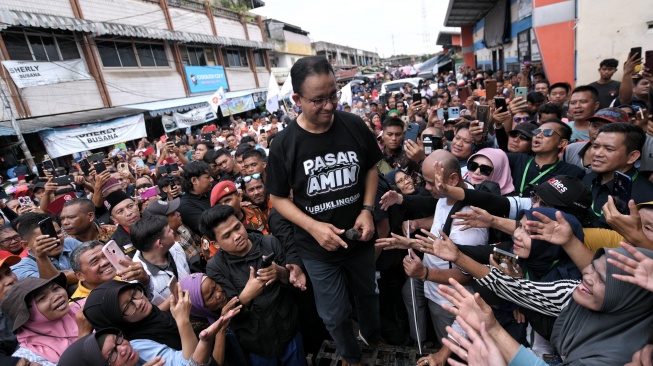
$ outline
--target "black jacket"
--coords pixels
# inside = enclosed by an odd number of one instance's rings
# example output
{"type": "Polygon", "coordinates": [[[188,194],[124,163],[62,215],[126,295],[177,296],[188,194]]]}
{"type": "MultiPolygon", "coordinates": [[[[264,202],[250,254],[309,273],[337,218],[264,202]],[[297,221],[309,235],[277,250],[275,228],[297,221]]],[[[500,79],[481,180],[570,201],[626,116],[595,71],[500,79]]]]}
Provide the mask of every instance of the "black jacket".
{"type": "MultiPolygon", "coordinates": [[[[287,286],[278,281],[264,289],[263,293],[258,296],[233,319],[230,326],[236,334],[243,350],[267,357],[276,357],[281,355],[286,346],[294,337],[298,329],[298,322],[297,309],[287,286]]],[[[250,266],[257,270],[261,268],[262,256],[274,252],[276,256],[275,263],[283,267],[287,264],[285,252],[280,242],[273,235],[264,235],[259,233],[249,232],[248,237],[252,244],[251,250],[243,257],[238,257],[227,253],[221,249],[211,258],[207,265],[206,274],[222,286],[228,298],[232,298],[239,295],[245,287],[249,279],[250,266]]]]}

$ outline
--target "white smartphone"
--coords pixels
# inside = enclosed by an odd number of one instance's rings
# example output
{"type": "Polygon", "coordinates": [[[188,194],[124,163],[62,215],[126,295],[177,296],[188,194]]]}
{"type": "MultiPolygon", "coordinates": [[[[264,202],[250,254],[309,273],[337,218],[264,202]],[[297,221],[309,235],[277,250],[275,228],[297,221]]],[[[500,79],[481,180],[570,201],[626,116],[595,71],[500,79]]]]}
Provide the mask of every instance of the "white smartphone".
{"type": "Polygon", "coordinates": [[[170,279],[168,283],[168,287],[171,293],[177,302],[179,300],[178,297],[178,288],[179,284],[176,276],[174,274],[170,279]]]}
{"type": "Polygon", "coordinates": [[[126,256],[118,244],[112,239],[103,246],[102,251],[105,255],[109,261],[118,271],[122,271],[128,268],[127,267],[119,263],[121,260],[131,262],[131,259],[126,256]]]}

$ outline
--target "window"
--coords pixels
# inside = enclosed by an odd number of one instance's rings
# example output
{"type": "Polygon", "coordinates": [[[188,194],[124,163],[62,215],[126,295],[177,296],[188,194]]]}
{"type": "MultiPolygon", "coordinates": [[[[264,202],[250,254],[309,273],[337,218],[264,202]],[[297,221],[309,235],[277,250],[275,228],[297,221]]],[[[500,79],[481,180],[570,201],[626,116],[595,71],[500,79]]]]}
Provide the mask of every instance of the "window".
{"type": "Polygon", "coordinates": [[[249,65],[246,54],[245,50],[228,49],[224,49],[223,54],[225,62],[225,66],[230,67],[248,67],[249,65]]]}
{"type": "Polygon", "coordinates": [[[2,34],[9,56],[13,60],[53,61],[58,61],[74,59],[79,59],[80,55],[75,37],[72,33],[56,32],[47,33],[43,32],[24,30],[16,31],[3,32],[2,34]]]}
{"type": "Polygon", "coordinates": [[[97,40],[96,44],[104,67],[168,67],[169,64],[164,44],[148,43],[141,43],[126,41],[117,41],[97,40]]]}
{"type": "Polygon", "coordinates": [[[254,59],[256,67],[266,67],[266,64],[265,59],[266,59],[264,51],[255,51],[254,54],[254,59]]]}
{"type": "Polygon", "coordinates": [[[182,63],[187,66],[216,66],[217,62],[212,47],[180,46],[181,55],[182,59],[182,63]]]}

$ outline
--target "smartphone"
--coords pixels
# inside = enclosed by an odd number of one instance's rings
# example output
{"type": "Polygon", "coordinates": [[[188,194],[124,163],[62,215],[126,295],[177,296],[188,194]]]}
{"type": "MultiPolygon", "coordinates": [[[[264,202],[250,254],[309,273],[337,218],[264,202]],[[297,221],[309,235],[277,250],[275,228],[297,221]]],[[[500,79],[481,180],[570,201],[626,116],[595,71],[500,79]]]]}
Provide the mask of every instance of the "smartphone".
{"type": "Polygon", "coordinates": [[[101,161],[99,162],[97,162],[94,166],[94,168],[96,172],[96,174],[99,174],[107,170],[106,166],[103,161],[102,163],[101,161]]]}
{"type": "Polygon", "coordinates": [[[416,123],[411,123],[407,125],[407,126],[404,138],[404,141],[412,140],[413,142],[417,142],[418,133],[419,129],[419,125],[416,123]]]}
{"type": "Polygon", "coordinates": [[[131,262],[131,259],[126,256],[119,245],[112,239],[103,246],[102,251],[106,257],[116,270],[122,271],[128,268],[118,262],[123,261],[131,262]]]}
{"type": "Polygon", "coordinates": [[[142,159],[137,159],[136,162],[137,167],[139,167],[144,168],[145,166],[145,165],[142,159]]]}
{"type": "Polygon", "coordinates": [[[528,92],[527,87],[517,87],[515,90],[515,97],[517,97],[521,96],[526,100],[528,92]]]}
{"type": "Polygon", "coordinates": [[[463,103],[468,99],[470,95],[470,91],[468,87],[466,86],[458,89],[458,96],[461,103],[463,103]]]}
{"type": "Polygon", "coordinates": [[[494,247],[492,255],[495,261],[499,264],[504,263],[504,258],[514,266],[517,264],[518,256],[512,253],[502,250],[498,248],[494,247]]]}
{"type": "Polygon", "coordinates": [[[421,93],[413,93],[412,96],[413,100],[412,98],[413,103],[416,102],[420,102],[421,105],[421,93]]]}
{"type": "Polygon", "coordinates": [[[613,189],[612,193],[615,205],[617,209],[621,214],[629,215],[628,204],[631,198],[632,184],[632,180],[629,176],[618,171],[614,173],[613,189]]]}
{"type": "Polygon", "coordinates": [[[25,207],[34,206],[34,204],[33,202],[29,196],[22,196],[17,198],[19,202],[20,207],[25,207]]]}
{"type": "Polygon", "coordinates": [[[37,163],[36,165],[39,178],[40,177],[45,177],[45,175],[44,168],[42,163],[37,163]]]}
{"type": "Polygon", "coordinates": [[[56,172],[55,173],[55,168],[53,163],[52,160],[45,160],[42,162],[43,166],[43,170],[48,172],[52,175],[54,176],[56,172]]]}
{"type": "Polygon", "coordinates": [[[119,163],[118,164],[118,170],[122,170],[124,171],[129,170],[129,167],[127,163],[123,162],[119,163]]]}
{"type": "Polygon", "coordinates": [[[643,56],[642,53],[642,47],[634,47],[630,49],[629,58],[635,54],[639,55],[636,57],[640,58],[643,56]]]}
{"type": "Polygon", "coordinates": [[[498,112],[502,111],[503,112],[507,111],[507,108],[506,99],[502,97],[496,97],[494,98],[495,104],[495,110],[498,112]]]}
{"type": "Polygon", "coordinates": [[[647,70],[648,68],[648,72],[653,72],[653,50],[650,50],[645,52],[645,59],[644,66],[647,70]]]}
{"type": "Polygon", "coordinates": [[[176,276],[174,274],[170,279],[168,283],[168,288],[171,293],[175,299],[175,301],[178,301],[178,294],[179,284],[176,276]]]}
{"type": "Polygon", "coordinates": [[[91,155],[87,157],[87,160],[90,162],[96,162],[103,161],[105,157],[104,153],[100,152],[101,153],[96,153],[91,155]]]}
{"type": "Polygon", "coordinates": [[[272,263],[275,259],[276,258],[276,254],[273,252],[272,252],[266,256],[265,257],[263,260],[260,268],[266,268],[270,267],[272,263]]]}
{"type": "Polygon", "coordinates": [[[201,136],[201,140],[210,141],[212,140],[212,134],[210,133],[203,133],[201,136]]]}
{"type": "Polygon", "coordinates": [[[51,217],[49,217],[39,222],[38,223],[42,235],[47,235],[53,238],[58,238],[58,236],[53,224],[53,221],[51,217]]]}
{"type": "Polygon", "coordinates": [[[86,159],[81,159],[79,162],[79,164],[80,168],[85,176],[91,175],[90,174],[90,172],[91,166],[88,160],[86,159]]]}
{"type": "Polygon", "coordinates": [[[140,198],[143,199],[147,199],[156,196],[158,193],[157,188],[159,187],[155,186],[147,189],[140,194],[140,198]]]}
{"type": "Polygon", "coordinates": [[[180,170],[179,169],[179,167],[177,163],[171,163],[167,165],[171,166],[170,167],[170,171],[172,172],[180,170]]]}
{"type": "Polygon", "coordinates": [[[431,154],[433,150],[433,145],[434,139],[435,137],[431,134],[425,134],[423,135],[422,136],[422,141],[425,155],[427,156],[431,154]]]}
{"type": "Polygon", "coordinates": [[[439,108],[437,111],[437,116],[439,120],[444,120],[445,118],[444,112],[444,108],[439,108]]]}
{"type": "Polygon", "coordinates": [[[66,176],[61,176],[53,179],[52,182],[60,186],[68,185],[69,184],[74,183],[74,177],[71,175],[64,175],[66,176]]]}
{"type": "Polygon", "coordinates": [[[455,120],[459,118],[460,118],[460,111],[459,107],[449,107],[448,110],[449,117],[448,120],[455,120]]]}
{"type": "Polygon", "coordinates": [[[485,81],[486,99],[487,100],[489,100],[494,99],[497,93],[497,81],[492,79],[490,79],[485,81]]]}
{"type": "Polygon", "coordinates": [[[265,129],[260,129],[259,132],[259,134],[261,134],[265,133],[265,129]]]}
{"type": "Polygon", "coordinates": [[[487,131],[488,124],[489,120],[489,112],[490,114],[489,106],[485,105],[481,105],[477,106],[477,119],[479,122],[479,126],[482,126],[484,132],[487,131]]]}

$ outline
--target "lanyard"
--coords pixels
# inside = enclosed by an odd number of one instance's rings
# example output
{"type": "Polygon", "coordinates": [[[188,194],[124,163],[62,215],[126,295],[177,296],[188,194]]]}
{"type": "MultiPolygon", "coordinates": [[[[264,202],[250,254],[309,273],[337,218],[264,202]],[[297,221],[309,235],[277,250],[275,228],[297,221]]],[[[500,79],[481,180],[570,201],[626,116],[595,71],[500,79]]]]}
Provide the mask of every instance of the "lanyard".
{"type": "MultiPolygon", "coordinates": [[[[593,199],[591,207],[592,212],[598,217],[601,217],[603,214],[603,210],[599,213],[595,211],[594,206],[594,199],[593,199]]],[[[632,177],[632,182],[633,182],[638,178],[639,172],[638,170],[632,177]]],[[[592,192],[593,191],[594,185],[594,183],[591,188],[592,192]]]]}
{"type": "MultiPolygon", "coordinates": [[[[523,193],[525,186],[526,176],[528,172],[529,168],[531,164],[534,160],[534,157],[529,160],[523,173],[522,179],[519,193],[520,192],[519,196],[523,198],[523,193]]],[[[557,162],[546,170],[542,172],[527,184],[527,186],[531,186],[532,185],[548,173],[559,165],[560,161],[559,159],[557,162]]]]}

